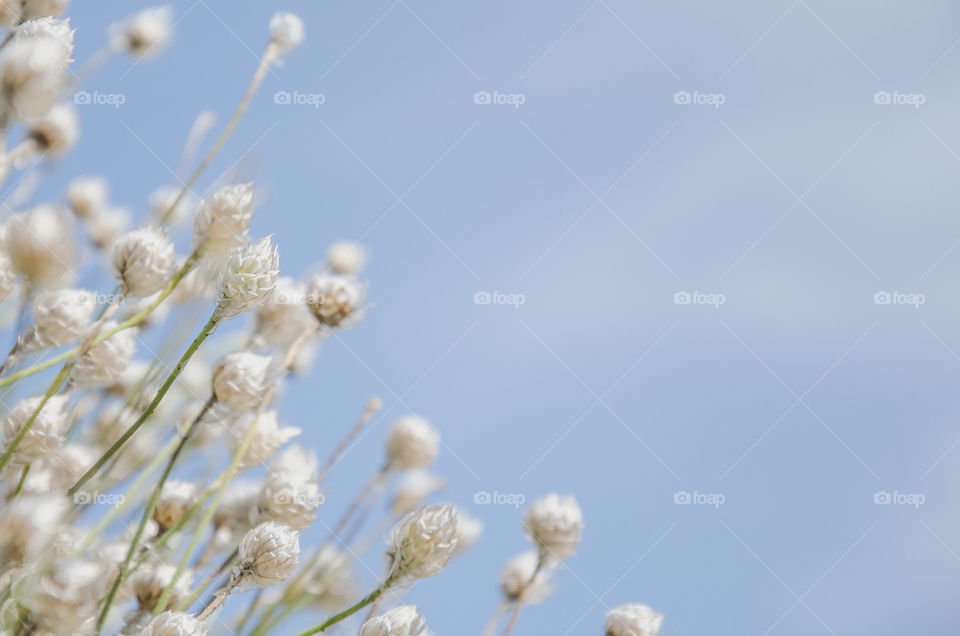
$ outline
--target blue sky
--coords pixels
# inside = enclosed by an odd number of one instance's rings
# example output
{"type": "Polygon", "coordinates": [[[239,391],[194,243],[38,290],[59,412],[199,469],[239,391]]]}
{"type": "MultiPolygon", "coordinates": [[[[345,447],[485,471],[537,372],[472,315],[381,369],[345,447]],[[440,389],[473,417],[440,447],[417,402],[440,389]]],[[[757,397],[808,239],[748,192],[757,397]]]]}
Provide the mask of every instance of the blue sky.
{"type": "MultiPolygon", "coordinates": [[[[500,564],[526,547],[518,509],[472,503],[480,490],[534,498],[552,491],[576,493],[588,524],[582,547],[558,575],[552,599],[525,610],[515,634],[599,634],[606,607],[644,601],[666,614],[666,634],[955,634],[960,566],[960,516],[954,487],[960,474],[958,299],[960,131],[956,116],[960,8],[951,2],[878,3],[811,0],[645,3],[611,0],[441,3],[416,0],[285,4],[178,0],[175,42],[155,61],[113,60],[87,83],[86,90],[126,96],[121,107],[81,105],[82,139],[37,197],[59,198],[71,174],[109,175],[116,201],[141,211],[151,190],[169,181],[187,131],[202,108],[227,119],[256,65],[272,10],[283,7],[303,15],[308,41],[267,77],[243,122],[199,186],[201,192],[225,171],[256,179],[263,201],[254,222],[254,235],[274,234],[285,272],[296,276],[320,259],[331,240],[354,239],[369,247],[370,310],[362,326],[326,343],[312,375],[289,387],[282,413],[320,453],[334,444],[372,394],[390,408],[332,474],[320,520],[329,524],[380,460],[388,421],[412,410],[433,420],[445,443],[437,468],[450,482],[445,496],[487,523],[484,540],[440,577],[423,581],[410,593],[437,634],[477,633],[497,604],[500,564]],[[474,303],[476,292],[521,295],[520,306],[474,303]],[[276,92],[324,97],[321,105],[275,103],[276,92]],[[681,492],[724,499],[720,506],[674,503],[681,492]],[[675,303],[676,293],[691,292],[690,304],[675,303]],[[886,491],[893,503],[874,503],[886,491]]],[[[109,22],[144,4],[104,0],[71,7],[80,62],[101,45],[109,22]]],[[[381,558],[372,550],[363,561],[376,572],[381,558]]]]}

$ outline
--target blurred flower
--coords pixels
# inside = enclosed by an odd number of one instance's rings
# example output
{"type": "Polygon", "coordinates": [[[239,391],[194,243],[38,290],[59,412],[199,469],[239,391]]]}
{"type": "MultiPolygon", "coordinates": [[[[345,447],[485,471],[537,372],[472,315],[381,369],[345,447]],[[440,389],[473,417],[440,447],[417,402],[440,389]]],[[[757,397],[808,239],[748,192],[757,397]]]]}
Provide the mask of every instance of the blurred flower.
{"type": "Polygon", "coordinates": [[[424,633],[426,629],[426,623],[415,605],[408,605],[394,608],[379,616],[373,617],[362,625],[359,636],[418,636],[424,633]]]}
{"type": "Polygon", "coordinates": [[[266,587],[282,582],[295,571],[300,551],[299,542],[299,533],[284,524],[273,522],[265,522],[250,530],[244,537],[239,546],[239,563],[234,569],[234,576],[241,581],[241,585],[249,584],[255,587],[266,587]]]}
{"type": "Polygon", "coordinates": [[[389,579],[400,581],[406,579],[417,579],[436,575],[445,567],[456,550],[459,537],[457,526],[457,511],[451,504],[445,504],[425,507],[409,514],[399,521],[393,529],[390,537],[388,555],[392,561],[389,579]]]}
{"type": "Polygon", "coordinates": [[[563,496],[553,493],[533,502],[524,517],[524,526],[527,537],[537,545],[543,559],[565,559],[574,553],[581,540],[584,527],[583,517],[575,498],[571,495],[563,496]]]}
{"type": "Polygon", "coordinates": [[[605,628],[606,636],[654,636],[659,632],[664,618],[662,614],[657,613],[647,606],[640,604],[624,604],[610,610],[606,615],[605,628]]]}

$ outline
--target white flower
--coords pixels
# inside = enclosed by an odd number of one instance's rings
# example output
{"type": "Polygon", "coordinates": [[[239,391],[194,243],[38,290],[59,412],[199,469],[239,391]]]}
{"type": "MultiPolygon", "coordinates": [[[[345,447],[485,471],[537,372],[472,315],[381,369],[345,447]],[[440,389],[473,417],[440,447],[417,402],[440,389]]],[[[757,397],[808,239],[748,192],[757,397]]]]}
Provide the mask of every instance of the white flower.
{"type": "Polygon", "coordinates": [[[422,506],[427,497],[445,488],[445,480],[422,470],[414,470],[407,473],[398,486],[391,505],[391,513],[395,516],[402,516],[422,506]]]}
{"type": "Polygon", "coordinates": [[[271,40],[281,54],[286,53],[300,45],[304,38],[304,28],[302,20],[295,14],[287,12],[277,12],[272,17],[269,25],[271,40]]]}
{"type": "Polygon", "coordinates": [[[65,69],[72,60],[64,56],[63,42],[51,37],[26,37],[12,40],[0,55],[0,119],[5,127],[20,120],[42,117],[54,104],[65,84],[65,69]]]}
{"type": "Polygon", "coordinates": [[[527,603],[539,603],[546,599],[552,591],[548,570],[542,567],[538,573],[536,567],[539,559],[538,552],[530,551],[518,555],[510,559],[504,566],[501,572],[501,589],[506,599],[510,601],[522,600],[527,603]]]}
{"type": "Polygon", "coordinates": [[[92,623],[96,615],[97,603],[104,590],[106,582],[102,565],[91,560],[66,558],[55,561],[50,572],[32,585],[27,583],[28,589],[25,594],[24,605],[30,609],[31,617],[36,618],[38,631],[59,634],[83,635],[92,633],[92,623]]]}
{"type": "Polygon", "coordinates": [[[332,545],[328,544],[321,547],[308,571],[302,584],[303,591],[310,596],[312,601],[321,606],[332,610],[344,607],[353,596],[353,591],[355,584],[352,566],[353,560],[351,556],[339,550],[332,545]]]}
{"type": "Polygon", "coordinates": [[[279,423],[279,417],[276,411],[267,411],[258,416],[254,413],[245,416],[234,423],[231,428],[230,442],[234,452],[238,449],[241,441],[254,418],[257,420],[256,427],[241,466],[242,470],[261,465],[268,462],[280,447],[302,432],[299,428],[291,427],[281,427],[279,423]]]}
{"type": "Polygon", "coordinates": [[[484,524],[477,519],[461,511],[458,517],[458,529],[459,537],[456,549],[457,553],[461,552],[472,546],[478,541],[484,530],[484,524]]]}
{"type": "Polygon", "coordinates": [[[213,369],[212,384],[214,394],[218,402],[235,412],[247,411],[257,408],[266,392],[277,379],[277,374],[273,366],[273,361],[271,357],[243,351],[228,354],[221,359],[213,369]]]}
{"type": "Polygon", "coordinates": [[[239,545],[239,563],[234,569],[234,576],[239,578],[243,584],[248,584],[262,588],[282,582],[295,571],[300,553],[298,532],[283,524],[275,522],[266,522],[258,525],[246,534],[239,545]]]}
{"type": "Polygon", "coordinates": [[[78,217],[86,219],[95,216],[107,207],[109,196],[109,187],[107,181],[101,177],[87,176],[79,176],[70,181],[67,188],[67,199],[74,212],[78,217]]]}
{"type": "Polygon", "coordinates": [[[238,250],[231,255],[218,280],[218,290],[219,294],[218,309],[224,319],[228,319],[247,311],[259,308],[275,289],[279,273],[278,249],[271,243],[271,238],[267,237],[256,243],[252,243],[238,250]]]}
{"type": "Polygon", "coordinates": [[[51,107],[45,115],[29,122],[28,136],[36,145],[40,151],[51,156],[58,156],[63,154],[73,147],[79,135],[80,128],[77,114],[73,106],[68,103],[60,103],[51,107]]]}
{"type": "Polygon", "coordinates": [[[96,299],[93,293],[83,289],[64,289],[56,291],[41,292],[34,299],[32,304],[34,323],[24,336],[23,347],[26,351],[35,351],[47,348],[64,346],[78,339],[85,333],[96,306],[96,299]]]}
{"type": "Polygon", "coordinates": [[[86,219],[86,228],[93,242],[100,248],[107,248],[113,245],[116,241],[126,230],[130,225],[130,214],[125,208],[110,208],[102,211],[100,213],[86,219]]]}
{"type": "Polygon", "coordinates": [[[315,481],[294,479],[289,473],[270,473],[266,479],[258,500],[258,509],[261,521],[276,521],[281,522],[299,531],[305,530],[316,518],[316,511],[324,500],[315,481]]]}
{"type": "Polygon", "coordinates": [[[40,205],[29,211],[14,215],[7,223],[5,241],[7,253],[17,270],[27,278],[31,284],[44,288],[60,286],[74,276],[71,267],[73,259],[73,243],[72,228],[68,217],[59,209],[50,205],[40,205]]]}
{"type": "Polygon", "coordinates": [[[284,475],[291,479],[303,481],[314,480],[318,478],[319,461],[315,453],[298,444],[292,444],[276,457],[270,466],[270,472],[275,475],[284,475]]]}
{"type": "Polygon", "coordinates": [[[45,456],[42,461],[42,468],[48,468],[52,475],[51,486],[65,490],[74,484],[95,462],[99,455],[91,446],[75,443],[69,443],[61,446],[45,456]]]}
{"type": "Polygon", "coordinates": [[[605,624],[606,636],[655,636],[660,630],[664,617],[647,606],[640,604],[624,604],[610,610],[607,614],[605,624]]]}
{"type": "Polygon", "coordinates": [[[268,345],[281,347],[286,346],[293,342],[308,330],[316,326],[316,322],[305,304],[306,294],[305,286],[289,277],[279,277],[274,291],[257,311],[257,335],[268,345]]]}
{"type": "Polygon", "coordinates": [[[16,287],[17,279],[17,273],[12,261],[7,254],[5,250],[0,251],[0,302],[3,302],[13,292],[16,287]]]}
{"type": "MultiPolygon", "coordinates": [[[[127,329],[118,332],[94,346],[84,355],[80,358],[73,370],[72,381],[79,387],[105,386],[114,383],[123,373],[135,353],[135,336],[133,330],[127,329]]],[[[110,321],[103,325],[101,334],[108,332],[118,325],[114,322],[110,321]]]]}
{"type": "Polygon", "coordinates": [[[364,623],[361,628],[359,636],[418,636],[424,633],[426,629],[426,623],[415,605],[407,605],[394,608],[379,616],[374,617],[364,623]]]}
{"type": "Polygon", "coordinates": [[[443,504],[424,507],[403,517],[392,530],[389,545],[388,555],[391,560],[391,571],[389,577],[393,581],[424,578],[438,574],[447,564],[456,551],[459,538],[456,508],[449,504],[443,504]]]}
{"type": "Polygon", "coordinates": [[[12,565],[31,562],[43,555],[55,535],[59,532],[64,519],[70,508],[70,501],[60,493],[47,493],[49,494],[22,495],[8,505],[0,519],[0,561],[7,567],[12,565]]]}
{"type": "Polygon", "coordinates": [[[196,197],[190,192],[185,193],[183,197],[180,197],[181,188],[172,186],[161,186],[150,195],[149,204],[152,216],[158,221],[169,213],[169,223],[176,226],[183,221],[189,213],[196,205],[196,197]],[[179,196],[179,203],[176,203],[179,196]]]}
{"type": "MultiPolygon", "coordinates": [[[[49,399],[33,420],[32,424],[17,446],[11,460],[14,465],[25,465],[44,456],[62,443],[70,421],[66,408],[68,395],[55,395],[49,399]]],[[[44,396],[39,396],[24,399],[17,403],[6,417],[3,427],[3,445],[5,449],[10,447],[14,439],[40,406],[44,396]]]]}
{"type": "Polygon", "coordinates": [[[140,632],[140,636],[207,636],[208,628],[205,623],[184,612],[166,611],[156,617],[140,632]]]}
{"type": "Polygon", "coordinates": [[[75,30],[71,29],[69,19],[58,19],[50,17],[45,17],[26,21],[18,27],[14,35],[15,39],[19,39],[35,37],[47,37],[60,44],[61,48],[60,57],[64,60],[69,60],[73,52],[75,30]]]}
{"type": "Polygon", "coordinates": [[[563,496],[553,493],[533,502],[525,514],[524,525],[526,536],[537,545],[543,558],[565,559],[573,554],[581,541],[584,525],[582,514],[574,496],[570,495],[563,496]]]}
{"type": "Polygon", "coordinates": [[[194,247],[205,253],[225,255],[246,243],[253,212],[253,183],[248,183],[223,187],[209,197],[200,202],[194,220],[194,247]]]}
{"type": "Polygon", "coordinates": [[[327,262],[334,271],[345,276],[357,276],[362,270],[366,261],[366,253],[363,247],[354,242],[343,241],[331,244],[327,251],[327,262]]]}
{"type": "Polygon", "coordinates": [[[232,532],[237,531],[246,532],[251,526],[250,519],[256,509],[257,501],[262,489],[261,484],[247,480],[233,480],[229,485],[218,505],[213,518],[213,524],[216,529],[226,528],[232,532]]]}
{"type": "MultiPolygon", "coordinates": [[[[148,563],[136,572],[131,581],[134,594],[141,609],[152,611],[156,606],[161,596],[173,581],[174,575],[177,569],[174,565],[163,563],[148,563]]],[[[190,597],[193,577],[192,573],[188,571],[178,578],[168,602],[168,606],[176,607],[184,600],[190,597]]]]}
{"type": "Polygon", "coordinates": [[[113,247],[112,261],[117,276],[130,294],[140,297],[147,296],[159,291],[170,281],[176,257],[174,246],[163,231],[156,228],[146,227],[129,232],[118,240],[113,247]]]}
{"type": "Polygon", "coordinates": [[[125,22],[112,24],[110,28],[112,45],[115,49],[127,51],[134,55],[142,57],[152,57],[163,49],[172,34],[173,9],[169,6],[158,6],[144,9],[130,17],[125,22]]]}
{"type": "Polygon", "coordinates": [[[320,323],[331,328],[350,326],[358,320],[361,314],[361,309],[365,299],[365,290],[363,286],[351,278],[329,274],[321,274],[313,278],[309,286],[307,294],[307,303],[309,308],[320,323]]]}
{"type": "Polygon", "coordinates": [[[388,467],[393,470],[405,470],[428,467],[437,457],[440,438],[436,431],[432,428],[428,421],[418,416],[408,415],[397,420],[389,431],[387,439],[387,453],[388,467]]]}
{"type": "Polygon", "coordinates": [[[23,0],[23,10],[21,16],[21,20],[31,20],[46,17],[55,17],[61,14],[66,8],[68,4],[68,0],[23,0]]]}
{"type": "Polygon", "coordinates": [[[163,486],[160,497],[153,512],[153,518],[163,530],[170,528],[179,523],[189,508],[194,505],[198,493],[196,485],[192,482],[174,481],[168,481],[163,486]]]}

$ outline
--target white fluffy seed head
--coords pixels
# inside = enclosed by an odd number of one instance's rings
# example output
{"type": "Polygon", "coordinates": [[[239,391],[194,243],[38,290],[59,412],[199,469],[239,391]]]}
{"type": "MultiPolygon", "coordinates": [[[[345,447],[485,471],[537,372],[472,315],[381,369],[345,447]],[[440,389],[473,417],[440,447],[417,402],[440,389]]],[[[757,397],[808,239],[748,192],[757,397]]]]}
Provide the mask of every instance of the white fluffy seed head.
{"type": "Polygon", "coordinates": [[[204,253],[226,255],[248,242],[248,234],[253,212],[253,182],[224,187],[200,202],[194,220],[194,247],[204,253]]]}
{"type": "Polygon", "coordinates": [[[65,56],[63,43],[54,37],[25,37],[12,40],[0,55],[0,120],[6,127],[20,120],[29,120],[43,117],[54,104],[66,83],[65,71],[70,62],[69,53],[65,56]]]}
{"type": "Polygon", "coordinates": [[[542,567],[537,573],[537,565],[539,557],[537,551],[529,551],[518,555],[510,559],[502,568],[500,580],[501,590],[508,601],[517,601],[522,599],[526,603],[539,603],[546,599],[552,591],[552,586],[550,580],[550,573],[548,569],[542,567]]]}
{"type": "Polygon", "coordinates": [[[354,242],[346,241],[332,243],[328,248],[327,253],[327,261],[331,269],[339,274],[347,276],[357,276],[364,268],[366,261],[366,250],[361,246],[354,242]]]}
{"type": "Polygon", "coordinates": [[[69,19],[59,19],[51,17],[43,17],[24,22],[17,29],[14,35],[15,39],[43,37],[49,38],[61,46],[60,57],[64,60],[69,60],[73,52],[75,30],[70,28],[69,19]]]}
{"type": "Polygon", "coordinates": [[[218,281],[218,291],[219,295],[218,310],[224,319],[232,318],[246,311],[257,309],[262,306],[275,289],[279,273],[279,263],[278,250],[271,242],[270,237],[266,237],[258,242],[249,244],[235,251],[228,260],[218,281]]]}
{"type": "Polygon", "coordinates": [[[289,277],[279,277],[274,291],[257,311],[257,322],[256,331],[259,338],[267,345],[281,347],[291,344],[305,332],[316,326],[316,322],[305,304],[306,290],[304,285],[289,277]]]}
{"type": "Polygon", "coordinates": [[[233,451],[237,450],[252,421],[256,418],[256,427],[243,460],[239,467],[243,470],[268,463],[280,447],[302,432],[299,428],[291,427],[281,427],[279,417],[276,411],[270,410],[257,416],[254,412],[239,419],[232,424],[229,438],[233,451]]]}
{"type": "Polygon", "coordinates": [[[48,288],[62,286],[73,277],[72,265],[73,261],[73,234],[70,219],[59,209],[50,205],[40,205],[30,210],[15,215],[6,223],[5,241],[6,251],[14,266],[32,285],[42,288],[48,288]]]}
{"type": "Polygon", "coordinates": [[[148,296],[161,290],[170,281],[176,257],[174,245],[162,230],[152,227],[147,227],[134,230],[121,237],[114,245],[112,253],[112,261],[116,276],[131,295],[139,297],[148,296]]]}
{"type": "MultiPolygon", "coordinates": [[[[10,461],[15,465],[26,465],[44,456],[62,444],[70,419],[66,408],[68,395],[57,395],[50,398],[38,412],[30,427],[20,441],[10,461]]],[[[3,427],[3,444],[5,449],[10,447],[14,439],[42,404],[43,396],[24,399],[17,403],[6,417],[3,427]]]]}
{"type": "Polygon", "coordinates": [[[459,539],[456,508],[449,504],[443,504],[424,507],[403,517],[392,530],[387,553],[391,560],[389,579],[395,581],[424,578],[438,574],[447,564],[456,551],[459,539]]]}
{"type": "MultiPolygon", "coordinates": [[[[130,362],[136,350],[134,331],[129,328],[118,332],[94,346],[81,357],[74,368],[72,379],[77,387],[91,387],[111,385],[118,380],[130,362]]],[[[110,321],[103,325],[101,333],[106,333],[118,325],[114,322],[110,321]]]]}
{"type": "Polygon", "coordinates": [[[414,604],[394,608],[365,622],[361,628],[359,636],[419,636],[425,633],[427,624],[414,604]]]}
{"type": "Polygon", "coordinates": [[[259,496],[257,505],[260,521],[275,521],[283,523],[298,531],[305,530],[316,518],[318,509],[324,500],[316,482],[312,480],[299,480],[287,473],[270,473],[265,480],[263,488],[259,496]]]}
{"type": "Polygon", "coordinates": [[[163,530],[173,527],[182,520],[187,511],[195,502],[198,494],[196,485],[192,482],[176,481],[167,481],[163,487],[153,513],[153,518],[163,530]]]}
{"type": "Polygon", "coordinates": [[[39,118],[30,121],[27,135],[36,145],[40,152],[54,157],[62,155],[72,148],[76,142],[80,131],[79,119],[73,106],[67,102],[53,105],[46,114],[39,118]]]}
{"type": "Polygon", "coordinates": [[[286,525],[272,521],[259,524],[245,535],[239,546],[239,563],[234,569],[234,575],[240,579],[242,583],[258,587],[267,587],[282,582],[295,571],[300,553],[299,540],[299,533],[286,525]]]}
{"type": "Polygon", "coordinates": [[[413,415],[408,415],[397,420],[389,431],[386,444],[388,468],[392,470],[408,470],[428,467],[437,458],[440,438],[438,434],[426,419],[413,415]]]}
{"type": "Polygon", "coordinates": [[[47,493],[34,495],[22,495],[9,504],[0,519],[0,560],[9,567],[15,564],[29,563],[40,557],[47,549],[52,539],[59,531],[65,517],[70,509],[70,501],[59,493],[47,493]]]}
{"type": "Polygon", "coordinates": [[[656,636],[662,625],[664,616],[656,612],[646,605],[640,604],[623,604],[612,609],[606,614],[605,629],[606,636],[656,636]]]}
{"type": "Polygon", "coordinates": [[[64,346],[80,338],[86,331],[97,305],[95,295],[91,292],[81,289],[62,289],[62,290],[42,292],[35,297],[32,304],[34,322],[25,333],[22,345],[25,351],[37,351],[47,348],[64,346]]]}
{"type": "Polygon", "coordinates": [[[362,307],[365,300],[365,287],[352,278],[331,274],[320,274],[312,279],[307,289],[307,304],[312,313],[320,323],[330,328],[349,327],[356,323],[362,315],[362,307]]]}
{"type": "Polygon", "coordinates": [[[565,559],[573,554],[581,541],[584,525],[582,513],[574,496],[552,493],[533,502],[524,517],[524,527],[527,538],[537,545],[541,555],[546,560],[565,559]]]}
{"type": "Polygon", "coordinates": [[[212,384],[214,394],[218,402],[234,412],[248,411],[256,408],[260,403],[264,395],[277,378],[277,374],[273,367],[273,361],[271,357],[244,351],[228,354],[219,360],[213,369],[212,384]]]}
{"type": "Polygon", "coordinates": [[[30,610],[31,618],[35,619],[37,631],[41,633],[86,635],[93,633],[93,623],[96,613],[98,599],[104,592],[104,574],[102,565],[89,559],[77,558],[63,558],[54,560],[49,571],[37,579],[25,581],[23,604],[30,610]]]}
{"type": "Polygon", "coordinates": [[[107,181],[101,177],[89,176],[81,176],[75,178],[68,184],[66,197],[75,214],[80,218],[87,219],[97,215],[107,207],[109,198],[109,187],[107,181]]]}
{"type": "MultiPolygon", "coordinates": [[[[134,595],[140,608],[151,611],[155,608],[163,593],[172,583],[177,569],[173,564],[155,562],[146,564],[134,574],[131,581],[134,595]]],[[[187,571],[178,577],[169,600],[169,606],[175,607],[190,596],[193,576],[191,571],[187,571]]]]}
{"type": "Polygon", "coordinates": [[[202,621],[198,620],[188,613],[173,611],[166,611],[153,618],[144,629],[140,632],[140,636],[206,636],[208,632],[208,626],[202,621]]]}
{"type": "Polygon", "coordinates": [[[163,50],[172,35],[173,29],[173,10],[171,6],[147,7],[123,22],[113,24],[110,28],[112,45],[116,50],[125,51],[139,57],[148,58],[154,56],[163,50]]]}
{"type": "Polygon", "coordinates": [[[297,15],[287,12],[276,12],[271,19],[269,25],[271,41],[277,48],[280,54],[286,53],[302,44],[304,37],[304,28],[302,20],[297,15]]]}

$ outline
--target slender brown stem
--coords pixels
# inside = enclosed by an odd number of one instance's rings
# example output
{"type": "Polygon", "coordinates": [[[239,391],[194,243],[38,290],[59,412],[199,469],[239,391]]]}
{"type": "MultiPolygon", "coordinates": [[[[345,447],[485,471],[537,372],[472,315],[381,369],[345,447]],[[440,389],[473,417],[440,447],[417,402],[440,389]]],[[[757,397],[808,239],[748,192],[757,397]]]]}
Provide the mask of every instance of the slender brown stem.
{"type": "Polygon", "coordinates": [[[222,605],[237,586],[240,581],[239,577],[234,577],[216,593],[198,615],[197,619],[202,621],[209,617],[212,613],[222,605]]]}

